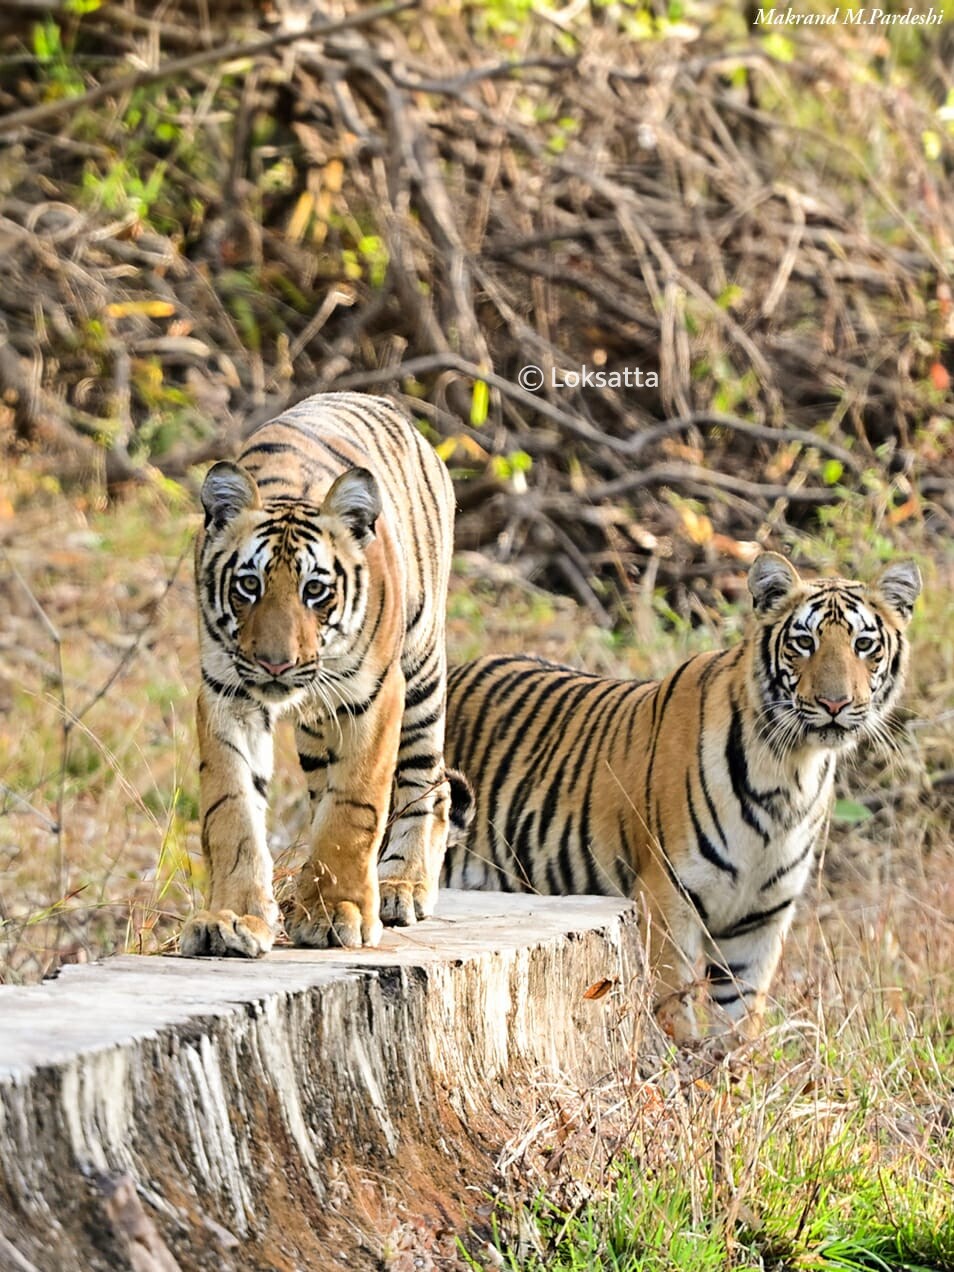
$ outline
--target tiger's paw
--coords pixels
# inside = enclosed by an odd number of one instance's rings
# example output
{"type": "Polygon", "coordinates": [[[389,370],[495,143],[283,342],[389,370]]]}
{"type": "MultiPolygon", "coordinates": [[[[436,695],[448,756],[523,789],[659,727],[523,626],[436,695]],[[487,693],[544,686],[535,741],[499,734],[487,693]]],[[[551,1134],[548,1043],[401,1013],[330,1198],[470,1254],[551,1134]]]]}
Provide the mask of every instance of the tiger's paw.
{"type": "Polygon", "coordinates": [[[678,1046],[691,1048],[698,1040],[700,1035],[692,1002],[687,991],[677,991],[668,994],[656,1003],[655,1010],[656,1021],[663,1034],[678,1046]]]}
{"type": "Polygon", "coordinates": [[[415,883],[399,879],[381,879],[379,883],[380,893],[380,914],[384,924],[391,926],[411,926],[419,920],[430,916],[434,910],[436,899],[436,890],[422,883],[415,883]]]}
{"type": "Polygon", "coordinates": [[[320,900],[308,911],[300,904],[296,904],[286,924],[288,934],[294,945],[315,948],[357,948],[379,945],[383,933],[383,926],[377,918],[367,923],[363,918],[359,906],[352,901],[339,901],[324,905],[320,900]]]}
{"type": "Polygon", "coordinates": [[[197,912],[185,925],[179,939],[179,953],[185,957],[234,957],[257,958],[264,956],[273,946],[275,934],[270,926],[264,919],[251,914],[239,915],[230,910],[197,912]]]}

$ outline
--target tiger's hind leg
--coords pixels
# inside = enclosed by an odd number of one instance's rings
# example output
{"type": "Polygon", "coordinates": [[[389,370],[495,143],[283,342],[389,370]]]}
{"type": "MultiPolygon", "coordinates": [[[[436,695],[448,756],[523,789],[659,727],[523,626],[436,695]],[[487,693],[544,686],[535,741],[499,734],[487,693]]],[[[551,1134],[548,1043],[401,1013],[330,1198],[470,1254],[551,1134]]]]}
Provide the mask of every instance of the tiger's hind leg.
{"type": "MultiPolygon", "coordinates": [[[[443,755],[446,701],[446,664],[442,630],[419,661],[406,666],[407,684],[394,786],[392,824],[378,868],[381,894],[381,917],[387,925],[407,926],[433,913],[451,820],[451,785],[445,772],[443,755]]],[[[462,812],[464,835],[473,811],[469,804],[462,812]]]]}
{"type": "Polygon", "coordinates": [[[255,706],[239,709],[215,699],[209,701],[203,688],[196,707],[200,763],[201,837],[210,877],[208,908],[195,914],[186,924],[179,939],[180,952],[187,957],[220,956],[259,957],[271,950],[280,919],[272,888],[273,866],[266,839],[266,791],[272,768],[272,743],[269,718],[263,708],[255,706]]]}

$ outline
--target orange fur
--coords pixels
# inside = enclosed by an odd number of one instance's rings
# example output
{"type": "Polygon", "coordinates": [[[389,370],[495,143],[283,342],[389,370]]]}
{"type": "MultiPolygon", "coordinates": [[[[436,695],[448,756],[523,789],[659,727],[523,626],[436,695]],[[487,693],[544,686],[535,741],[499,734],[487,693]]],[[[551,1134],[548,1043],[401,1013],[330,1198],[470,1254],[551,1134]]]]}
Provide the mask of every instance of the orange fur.
{"type": "Polygon", "coordinates": [[[631,895],[639,898],[661,1022],[676,1039],[687,1040],[697,1035],[693,991],[704,959],[711,1000],[732,1025],[757,1029],[795,902],[808,876],[815,844],[825,832],[837,755],[866,737],[879,738],[902,685],[907,654],[904,630],[921,582],[913,564],[892,565],[870,588],[849,580],[804,581],[784,558],[769,553],[758,559],[749,577],[756,611],[746,638],[731,650],[698,654],[661,681],[642,683],[593,676],[523,657],[490,657],[450,670],[447,756],[474,784],[478,809],[470,841],[449,849],[443,878],[450,886],[631,895]]]}
{"type": "Polygon", "coordinates": [[[384,399],[337,393],[307,400],[251,434],[237,464],[217,464],[208,472],[202,494],[207,520],[197,539],[196,561],[202,677],[197,713],[200,756],[202,840],[210,871],[209,907],[189,920],[179,944],[183,954],[261,955],[271,948],[279,923],[266,838],[266,794],[272,767],[272,730],[279,716],[291,713],[313,808],[310,857],[301,874],[287,930],[298,945],[377,944],[383,921],[409,924],[432,910],[450,817],[450,788],[443,762],[445,690],[444,615],[452,539],[453,499],[449,478],[439,459],[403,415],[384,399]]]}

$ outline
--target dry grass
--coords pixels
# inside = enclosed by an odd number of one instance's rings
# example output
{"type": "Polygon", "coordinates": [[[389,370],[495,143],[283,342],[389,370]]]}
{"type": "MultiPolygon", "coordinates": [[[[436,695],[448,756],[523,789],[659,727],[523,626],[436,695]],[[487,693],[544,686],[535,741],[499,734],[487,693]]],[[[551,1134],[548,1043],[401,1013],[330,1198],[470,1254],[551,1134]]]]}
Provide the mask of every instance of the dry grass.
{"type": "MultiPolygon", "coordinates": [[[[538,1092],[538,1111],[502,1155],[494,1246],[506,1254],[507,1266],[547,1269],[727,1268],[954,1268],[954,1234],[950,1222],[954,1157],[945,1075],[950,1066],[950,986],[934,1000],[935,1013],[925,1016],[908,996],[907,984],[889,971],[866,983],[884,951],[874,944],[843,962],[825,958],[825,976],[836,993],[828,1007],[786,1017],[749,1051],[722,1062],[701,1054],[664,1057],[630,1072],[617,1068],[601,1083],[581,1090],[549,1084],[538,1092]]],[[[922,969],[909,962],[905,971],[922,970],[935,979],[934,960],[922,969]]],[[[949,962],[953,952],[949,933],[942,952],[949,962]]]]}
{"type": "Polygon", "coordinates": [[[547,1079],[536,1092],[535,1109],[501,1153],[492,1220],[470,1233],[473,1266],[584,1272],[593,1268],[722,1271],[726,1269],[954,1269],[954,1142],[949,1097],[954,1009],[954,937],[948,885],[945,895],[917,896],[908,888],[889,889],[865,914],[807,914],[790,943],[774,1021],[760,1039],[725,1059],[707,1048],[678,1053],[658,1045],[645,1003],[626,988],[618,993],[621,1052],[638,1063],[608,1057],[604,1079],[583,1087],[547,1079]]]}

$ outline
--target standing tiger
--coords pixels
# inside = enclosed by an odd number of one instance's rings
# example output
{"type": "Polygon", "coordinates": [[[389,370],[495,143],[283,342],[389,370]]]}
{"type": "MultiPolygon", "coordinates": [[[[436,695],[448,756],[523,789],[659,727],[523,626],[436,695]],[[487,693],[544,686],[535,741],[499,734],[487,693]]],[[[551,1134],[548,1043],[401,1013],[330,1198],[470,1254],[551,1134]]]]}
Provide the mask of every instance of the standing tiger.
{"type": "Polygon", "coordinates": [[[921,585],[918,568],[909,561],[888,566],[871,586],[842,579],[803,580],[783,556],[765,552],[748,573],[755,615],[745,639],[730,650],[697,654],[659,682],[635,682],[590,675],[527,657],[490,656],[450,670],[447,756],[474,784],[478,808],[470,840],[450,847],[442,880],[450,886],[639,896],[659,1021],[678,1042],[697,1034],[692,997],[699,964],[704,958],[710,999],[743,1033],[757,1031],[795,901],[808,879],[814,846],[828,825],[836,758],[865,738],[885,737],[886,717],[901,690],[908,655],[904,632],[921,585]]]}
{"type": "Polygon", "coordinates": [[[295,944],[313,946],[377,944],[383,921],[408,925],[433,910],[448,827],[449,789],[443,757],[446,675],[444,616],[452,544],[453,494],[447,470],[419,433],[393,405],[382,398],[346,393],[311,397],[252,433],[236,463],[217,463],[209,470],[200,493],[206,520],[195,544],[201,673],[197,710],[203,848],[210,872],[209,906],[188,921],[179,942],[183,954],[261,956],[271,948],[280,922],[266,837],[266,792],[272,769],[272,730],[278,716],[295,716],[297,748],[312,803],[310,858],[300,874],[287,929],[295,944]]]}

